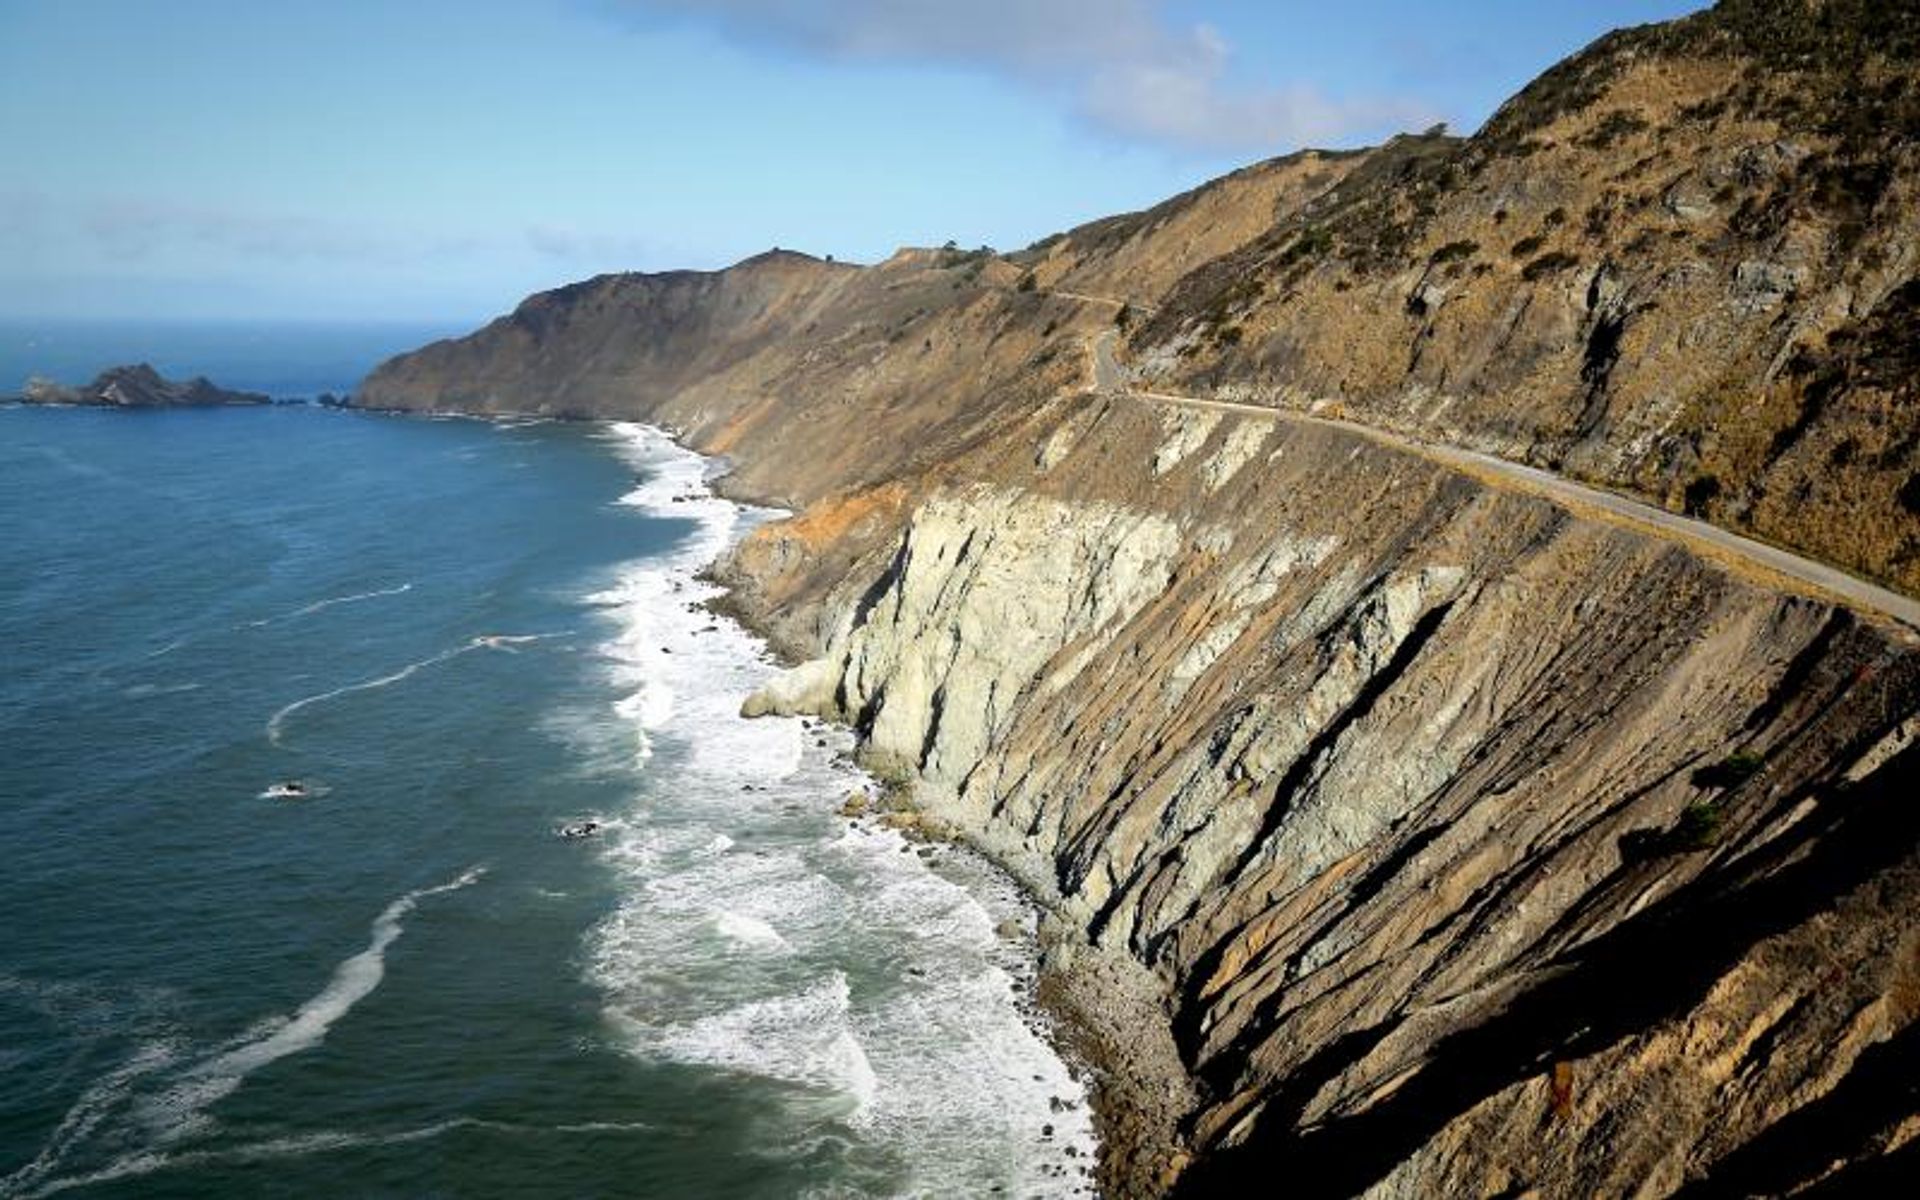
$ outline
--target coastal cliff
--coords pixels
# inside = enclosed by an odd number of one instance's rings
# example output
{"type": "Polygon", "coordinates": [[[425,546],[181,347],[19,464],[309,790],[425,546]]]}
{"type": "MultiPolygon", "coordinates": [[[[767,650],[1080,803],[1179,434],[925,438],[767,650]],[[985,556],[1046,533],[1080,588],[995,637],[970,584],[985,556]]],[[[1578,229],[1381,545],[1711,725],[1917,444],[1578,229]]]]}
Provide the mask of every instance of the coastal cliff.
{"type": "Polygon", "coordinates": [[[1432,133],[1361,153],[1304,153],[1251,167],[1153,209],[1072,230],[1017,254],[913,249],[865,269],[776,252],[720,272],[606,277],[536,297],[484,331],[386,363],[357,397],[373,407],[644,418],[734,462],[730,492],[797,510],[749,537],[718,567],[739,609],[797,664],[753,708],[830,715],[856,728],[870,766],[910,787],[917,822],[977,842],[1026,880],[1051,913],[1054,1003],[1079,1018],[1102,1079],[1109,1193],[1210,1195],[1257,1170],[1307,1196],[1783,1194],[1883,1187],[1914,1170],[1920,1052],[1920,655],[1912,628],[1732,548],[1420,450],[1422,442],[1467,447],[1622,491],[1920,593],[1920,419],[1911,360],[1920,257],[1914,11],[1906,5],[1726,3],[1696,18],[1614,35],[1543,77],[1468,140],[1432,133]],[[1098,388],[1096,348],[1123,336],[1127,379],[1098,388]]]}

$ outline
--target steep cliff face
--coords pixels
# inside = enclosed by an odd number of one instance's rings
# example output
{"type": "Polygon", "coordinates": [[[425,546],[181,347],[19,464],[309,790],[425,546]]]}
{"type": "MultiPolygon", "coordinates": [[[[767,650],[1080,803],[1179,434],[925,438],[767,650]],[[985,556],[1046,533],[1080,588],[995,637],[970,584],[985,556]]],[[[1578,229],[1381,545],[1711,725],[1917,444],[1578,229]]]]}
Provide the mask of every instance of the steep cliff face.
{"type": "MultiPolygon", "coordinates": [[[[1839,1090],[1920,1012],[1911,792],[1920,662],[1908,641],[1813,600],[1779,595],[1636,531],[1594,523],[1342,435],[1231,415],[1204,424],[1131,401],[1084,400],[1063,417],[1074,444],[1062,454],[966,463],[970,482],[922,504],[876,586],[844,591],[823,656],[798,668],[762,702],[854,721],[880,767],[912,773],[927,811],[1028,870],[1092,939],[1152,966],[1167,985],[1178,1049],[1204,1087],[1197,1109],[1179,1115],[1204,1166],[1188,1178],[1196,1192],[1280,1157],[1304,1194],[1477,1194],[1671,1190],[1839,1090]]],[[[1833,1132],[1835,1159],[1902,1142],[1911,1096],[1833,1132]]],[[[1770,1187],[1794,1182],[1804,1162],[1750,1167],[1770,1187]]]]}
{"type": "Polygon", "coordinates": [[[723,272],[606,275],[537,295],[473,336],[439,342],[381,365],[362,385],[357,399],[365,406],[508,412],[533,411],[576,417],[628,412],[636,396],[663,397],[727,369],[766,346],[790,339],[821,309],[828,306],[854,269],[774,250],[723,272]]]}
{"type": "Polygon", "coordinates": [[[782,252],[750,259],[724,271],[610,276],[535,296],[510,315],[472,335],[390,360],[364,382],[356,402],[370,407],[644,417],[679,430],[709,451],[731,454],[740,465],[735,491],[800,507],[838,490],[918,472],[995,428],[1005,412],[1053,391],[1079,375],[1082,335],[1112,310],[1051,294],[1016,290],[1017,268],[989,255],[910,250],[865,270],[782,252]]]}
{"type": "Polygon", "coordinates": [[[1373,151],[1262,163],[1154,209],[1076,229],[1013,255],[914,250],[862,269],[777,254],[713,274],[610,277],[538,297],[487,330],[383,366],[360,397],[379,406],[640,416],[734,460],[733,492],[799,510],[754,534],[720,566],[740,610],[801,665],[752,703],[758,710],[826,712],[856,725],[873,766],[910,784],[927,821],[977,841],[1027,877],[1071,935],[1052,950],[1063,997],[1103,1043],[1111,1193],[1221,1192],[1246,1171],[1279,1172],[1304,1196],[1781,1194],[1882,1182],[1913,1170],[1920,1005],[1919,655],[1913,634],[1663,531],[1331,426],[1090,391],[1090,345],[1122,325],[1134,376],[1166,391],[1312,410],[1553,466],[1920,589],[1920,413],[1915,400],[1914,9],[1909,4],[1729,2],[1697,19],[1615,35],[1542,78],[1474,138],[1409,137],[1373,151]]]}

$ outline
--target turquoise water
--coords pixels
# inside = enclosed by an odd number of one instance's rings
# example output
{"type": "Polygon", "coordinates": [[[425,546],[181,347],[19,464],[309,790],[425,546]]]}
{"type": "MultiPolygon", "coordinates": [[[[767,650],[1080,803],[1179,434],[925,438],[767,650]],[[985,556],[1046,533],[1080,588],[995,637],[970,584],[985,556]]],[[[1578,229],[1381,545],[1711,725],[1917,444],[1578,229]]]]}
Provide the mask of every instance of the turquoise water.
{"type": "Polygon", "coordinates": [[[1093,1147],[1082,1093],[1025,1010],[1029,945],[1005,929],[1032,919],[1007,882],[964,852],[923,849],[833,812],[862,779],[844,760],[844,736],[794,720],[741,721],[739,700],[773,669],[754,639],[702,609],[697,569],[754,517],[705,494],[705,463],[641,428],[409,419],[307,408],[130,413],[0,409],[0,1001],[0,1196],[421,1195],[703,1196],[1076,1194],[1093,1147]],[[286,778],[308,783],[303,800],[264,794],[286,778]],[[596,837],[557,836],[591,819],[596,837]]]}

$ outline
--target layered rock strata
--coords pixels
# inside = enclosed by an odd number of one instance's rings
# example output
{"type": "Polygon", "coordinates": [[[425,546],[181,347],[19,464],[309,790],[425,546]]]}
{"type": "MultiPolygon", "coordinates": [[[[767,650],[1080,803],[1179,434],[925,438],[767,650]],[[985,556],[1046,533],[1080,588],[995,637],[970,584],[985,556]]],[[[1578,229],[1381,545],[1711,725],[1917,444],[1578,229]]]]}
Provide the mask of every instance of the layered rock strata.
{"type": "Polygon", "coordinates": [[[1119,329],[1133,380],[1161,391],[1300,409],[1497,453],[1651,499],[1920,591],[1920,409],[1913,404],[1918,16],[1911,4],[1728,2],[1686,21],[1614,35],[1542,77],[1472,139],[1434,133],[1351,154],[1308,153],[1252,167],[1150,210],[1084,226],[1014,254],[913,250],[868,269],[773,253],[722,272],[606,277],[535,298],[485,331],[386,364],[361,391],[366,405],[647,418],[734,462],[732,494],[794,507],[719,565],[739,609],[800,665],[752,706],[832,715],[860,729],[869,762],[910,786],[926,815],[1019,870],[1054,913],[1053,999],[1086,1019],[1087,1051],[1104,1069],[1108,1192],[1215,1194],[1252,1173],[1304,1195],[1769,1195],[1887,1189],[1916,1169],[1920,912],[1920,665],[1911,631],[1606,512],[1570,509],[1343,429],[1088,392],[1091,344],[1119,329]]]}

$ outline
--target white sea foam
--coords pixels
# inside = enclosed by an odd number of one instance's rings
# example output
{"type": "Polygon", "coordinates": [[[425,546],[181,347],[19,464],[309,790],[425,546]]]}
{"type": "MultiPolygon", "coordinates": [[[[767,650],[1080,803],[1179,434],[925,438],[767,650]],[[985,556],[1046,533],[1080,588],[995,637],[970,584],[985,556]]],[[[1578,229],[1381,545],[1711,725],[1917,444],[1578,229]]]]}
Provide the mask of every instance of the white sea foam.
{"type": "Polygon", "coordinates": [[[722,911],[714,917],[716,928],[725,936],[745,946],[761,950],[780,952],[790,951],[792,947],[769,922],[753,915],[722,911]]]}
{"type": "Polygon", "coordinates": [[[185,635],[174,639],[157,649],[142,656],[142,661],[158,658],[182,648],[190,640],[185,635]]]}
{"type": "Polygon", "coordinates": [[[149,1043],[141,1047],[123,1063],[89,1085],[61,1120],[33,1160],[10,1176],[0,1180],[0,1196],[15,1196],[27,1194],[56,1171],[72,1151],[125,1102],[139,1079],[165,1067],[175,1060],[176,1048],[166,1043],[149,1043]]]}
{"type": "Polygon", "coordinates": [[[145,699],[179,694],[198,690],[203,686],[196,681],[176,684],[139,684],[123,689],[122,695],[131,699],[145,699]]]}
{"type": "MultiPolygon", "coordinates": [[[[409,892],[392,902],[373,922],[369,946],[338,964],[327,985],[290,1016],[266,1019],[223,1045],[191,1054],[176,1040],[152,1040],[84,1089],[30,1163],[0,1181],[0,1197],[42,1195],[189,1162],[266,1152],[283,1143],[176,1155],[166,1149],[207,1126],[205,1108],[239,1088],[255,1070],[318,1044],[335,1024],[378,987],[384,975],[386,951],[402,932],[404,920],[421,899],[466,887],[481,877],[485,869],[476,865],[446,883],[409,892]],[[142,1147],[101,1172],[75,1179],[51,1178],[76,1150],[99,1138],[114,1144],[132,1142],[142,1147]]],[[[296,1139],[287,1145],[307,1145],[308,1139],[296,1139]]]]}
{"type": "Polygon", "coordinates": [[[663,1027],[633,1026],[635,1041],[642,1049],[686,1063],[701,1064],[835,1093],[851,1101],[846,1116],[859,1116],[870,1104],[878,1084],[863,1047],[848,1025],[850,992],[845,974],[833,972],[826,978],[795,993],[743,1003],[713,1015],[663,1027]]]}
{"type": "Polygon", "coordinates": [[[411,591],[414,585],[411,581],[393,587],[323,599],[282,615],[255,620],[247,623],[249,627],[262,627],[292,620],[336,606],[401,595],[411,591]]]}
{"type": "Polygon", "coordinates": [[[404,666],[390,674],[344,686],[293,701],[278,710],[269,718],[266,728],[270,743],[280,745],[287,720],[299,711],[350,694],[383,688],[402,682],[420,672],[478,650],[487,649],[512,652],[514,646],[567,635],[562,633],[523,635],[489,635],[477,636],[466,643],[404,666]]]}
{"type": "Polygon", "coordinates": [[[390,674],[333,689],[293,701],[272,714],[267,724],[268,738],[274,744],[280,744],[285,722],[296,713],[306,708],[349,694],[382,688],[404,681],[420,671],[450,660],[480,648],[478,642],[471,642],[409,664],[390,674]]]}
{"type": "Polygon", "coordinates": [[[605,991],[607,1021],[633,1054],[782,1084],[793,1101],[789,1148],[811,1144],[825,1119],[899,1167],[886,1188],[908,1194],[987,1192],[995,1183],[1014,1194],[1053,1196],[1079,1193],[1096,1145],[1083,1091],[1019,1002],[1032,976],[1032,949],[998,935],[1008,922],[1031,929],[1032,912],[1010,881],[962,850],[937,850],[938,871],[896,832],[831,816],[842,795],[872,783],[844,762],[850,736],[788,718],[741,719],[739,705],[774,669],[759,641],[703,606],[720,591],[697,573],[761,514],[713,498],[705,487],[710,465],[643,426],[615,426],[610,436],[641,478],[621,501],[654,516],[691,520],[693,528],[671,552],[635,564],[590,597],[617,625],[602,653],[620,697],[614,715],[655,751],[627,827],[602,845],[604,860],[627,880],[626,899],[596,928],[589,947],[588,974],[605,991]]]}
{"type": "Polygon", "coordinates": [[[451,1133],[470,1130],[509,1135],[595,1135],[648,1132],[652,1127],[640,1122],[579,1122],[543,1126],[461,1117],[414,1128],[383,1132],[325,1132],[270,1139],[219,1148],[187,1151],[147,1150],[128,1155],[95,1172],[52,1180],[35,1190],[13,1192],[0,1180],[0,1196],[38,1197],[150,1175],[167,1170],[219,1164],[248,1164],[293,1159],[354,1149],[387,1147],[433,1140],[451,1133]]]}
{"type": "Polygon", "coordinates": [[[385,952],[403,931],[403,921],[421,899],[467,887],[482,877],[486,868],[475,865],[448,883],[409,892],[395,900],[373,921],[368,947],[338,964],[327,986],[287,1018],[271,1021],[176,1076],[164,1093],[140,1104],[141,1117],[163,1144],[197,1129],[204,1122],[203,1109],[237,1089],[255,1070],[320,1043],[335,1023],[378,987],[385,974],[385,952]]]}

